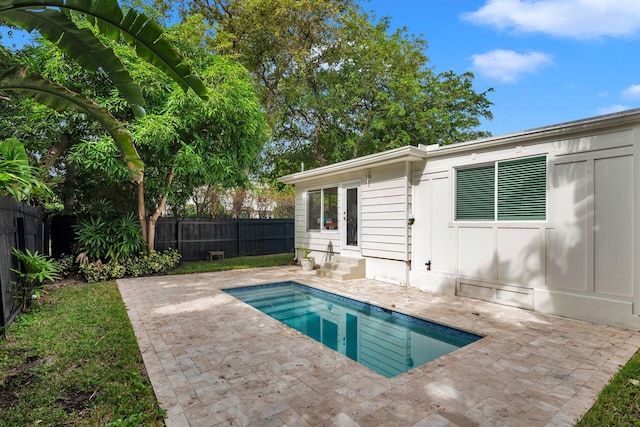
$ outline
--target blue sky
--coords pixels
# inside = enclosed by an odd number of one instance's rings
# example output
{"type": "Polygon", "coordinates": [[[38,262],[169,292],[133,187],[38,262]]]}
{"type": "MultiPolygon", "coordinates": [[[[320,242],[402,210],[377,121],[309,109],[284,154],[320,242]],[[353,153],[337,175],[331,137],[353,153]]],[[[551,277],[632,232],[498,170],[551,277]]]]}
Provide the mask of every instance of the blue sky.
{"type": "Polygon", "coordinates": [[[390,16],[392,28],[407,27],[409,34],[421,34],[429,43],[427,53],[436,72],[451,70],[459,74],[470,70],[475,76],[475,90],[481,92],[491,87],[495,90],[488,95],[492,103],[493,120],[483,122],[482,129],[498,135],[640,107],[640,0],[371,0],[362,4],[365,10],[374,11],[377,17],[390,16]]]}

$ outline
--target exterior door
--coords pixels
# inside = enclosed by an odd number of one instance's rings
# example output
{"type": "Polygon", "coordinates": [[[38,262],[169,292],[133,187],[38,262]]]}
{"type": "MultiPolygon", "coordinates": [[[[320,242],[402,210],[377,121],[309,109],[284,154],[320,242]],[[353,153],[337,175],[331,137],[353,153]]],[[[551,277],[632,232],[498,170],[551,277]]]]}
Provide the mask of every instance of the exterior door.
{"type": "Polygon", "coordinates": [[[360,197],[359,182],[355,183],[350,183],[342,186],[342,224],[341,228],[342,232],[342,253],[346,256],[360,256],[360,197]]]}

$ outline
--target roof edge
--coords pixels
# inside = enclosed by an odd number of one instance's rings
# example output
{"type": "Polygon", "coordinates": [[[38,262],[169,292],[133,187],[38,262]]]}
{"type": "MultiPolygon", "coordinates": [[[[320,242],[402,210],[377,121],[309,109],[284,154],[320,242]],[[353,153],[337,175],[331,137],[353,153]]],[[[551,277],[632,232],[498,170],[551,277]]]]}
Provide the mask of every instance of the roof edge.
{"type": "Polygon", "coordinates": [[[291,174],[278,178],[278,181],[287,184],[291,184],[319,177],[326,177],[346,172],[351,172],[368,168],[373,166],[377,167],[405,161],[417,161],[426,159],[427,153],[425,149],[409,145],[373,154],[308,170],[291,174]]]}
{"type": "Polygon", "coordinates": [[[555,138],[565,136],[570,137],[574,134],[582,133],[590,131],[594,129],[604,129],[616,127],[627,124],[640,123],[640,108],[615,113],[566,122],[548,126],[475,140],[443,146],[431,145],[427,147],[428,157],[436,157],[440,155],[449,155],[474,149],[481,149],[490,148],[521,143],[534,142],[541,139],[555,138]]]}

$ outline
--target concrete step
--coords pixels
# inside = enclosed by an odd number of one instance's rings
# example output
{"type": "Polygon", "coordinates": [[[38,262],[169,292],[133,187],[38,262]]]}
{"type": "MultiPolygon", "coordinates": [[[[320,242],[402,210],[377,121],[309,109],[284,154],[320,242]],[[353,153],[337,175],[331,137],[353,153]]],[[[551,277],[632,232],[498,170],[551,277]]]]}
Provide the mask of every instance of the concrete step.
{"type": "Polygon", "coordinates": [[[316,274],[321,277],[325,277],[342,281],[364,278],[366,274],[366,260],[363,258],[354,258],[334,256],[331,261],[325,263],[320,269],[316,270],[316,274]]]}

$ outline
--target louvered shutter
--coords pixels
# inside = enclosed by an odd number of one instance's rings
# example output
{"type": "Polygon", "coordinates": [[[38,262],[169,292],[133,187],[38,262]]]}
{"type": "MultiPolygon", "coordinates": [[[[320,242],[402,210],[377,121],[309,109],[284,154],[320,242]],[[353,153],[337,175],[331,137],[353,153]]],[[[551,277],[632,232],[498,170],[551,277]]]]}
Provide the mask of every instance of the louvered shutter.
{"type": "Polygon", "coordinates": [[[456,179],[456,220],[494,220],[495,190],[495,166],[492,164],[487,166],[457,170],[456,179]]]}
{"type": "Polygon", "coordinates": [[[502,162],[498,163],[498,220],[546,220],[546,156],[535,157],[502,162]]]}

